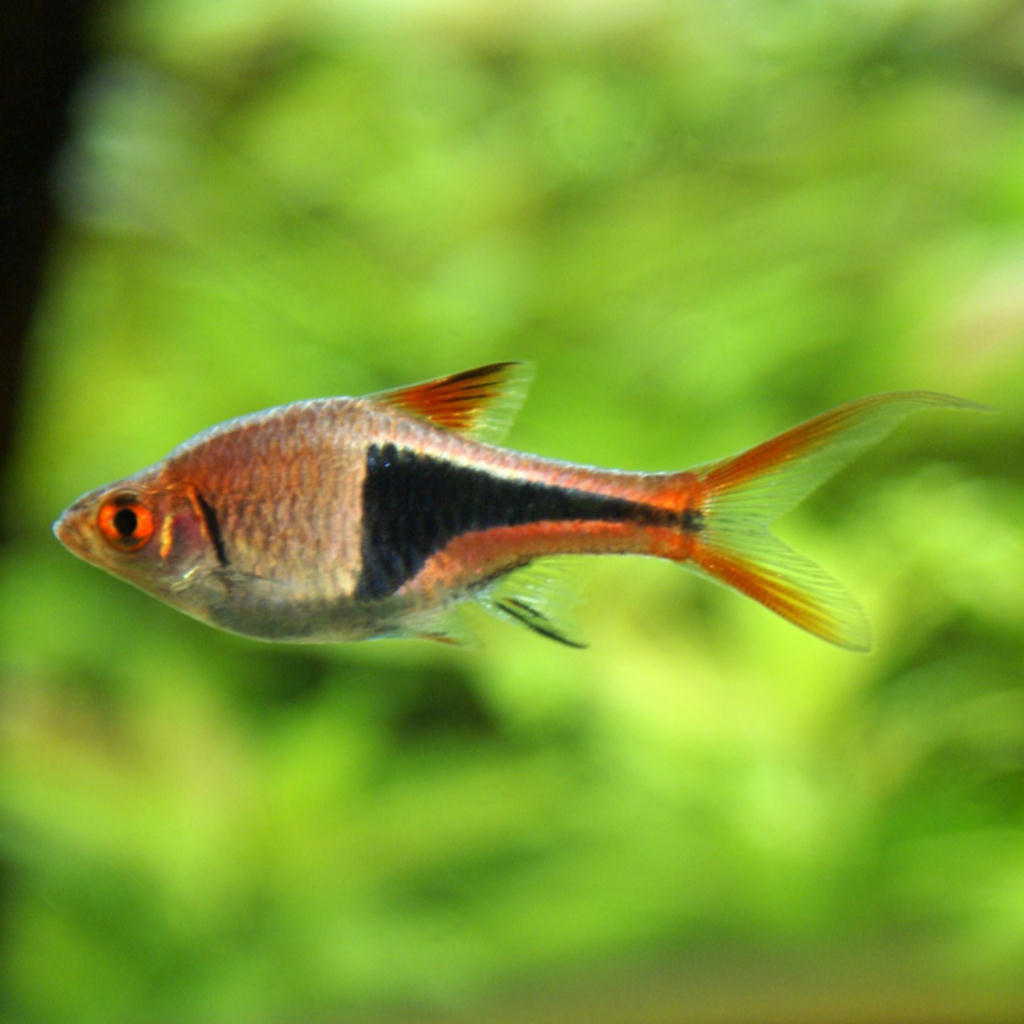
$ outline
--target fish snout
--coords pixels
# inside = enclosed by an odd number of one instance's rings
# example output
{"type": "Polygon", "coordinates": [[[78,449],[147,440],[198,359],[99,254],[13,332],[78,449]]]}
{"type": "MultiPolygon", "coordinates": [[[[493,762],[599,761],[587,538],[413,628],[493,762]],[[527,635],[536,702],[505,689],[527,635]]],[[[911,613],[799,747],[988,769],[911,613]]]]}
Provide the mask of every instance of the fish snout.
{"type": "Polygon", "coordinates": [[[83,529],[86,518],[86,508],[83,502],[75,502],[61,513],[52,525],[52,531],[61,544],[74,553],[79,554],[84,548],[84,542],[83,529]]]}

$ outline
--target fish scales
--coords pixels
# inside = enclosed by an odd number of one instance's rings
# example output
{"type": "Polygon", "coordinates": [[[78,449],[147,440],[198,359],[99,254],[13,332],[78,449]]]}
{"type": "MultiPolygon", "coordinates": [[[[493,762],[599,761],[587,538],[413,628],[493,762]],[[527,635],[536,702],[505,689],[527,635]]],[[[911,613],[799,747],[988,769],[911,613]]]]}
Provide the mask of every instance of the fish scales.
{"type": "Polygon", "coordinates": [[[204,431],[151,467],[82,495],[55,523],[55,534],[73,553],[205,622],[261,639],[312,641],[411,635],[454,643],[467,635],[458,610],[470,601],[552,639],[579,646],[564,623],[556,573],[546,571],[547,555],[636,554],[665,558],[728,584],[814,635],[853,650],[868,649],[870,632],[860,607],[838,582],[773,536],[768,526],[817,485],[913,411],[929,407],[982,408],[975,403],[931,392],[903,392],[867,397],[832,410],[731,458],[692,470],[649,473],[602,469],[522,453],[494,444],[524,395],[527,375],[521,364],[501,363],[362,398],[330,398],[306,401],[246,416],[204,431]]]}
{"type": "MultiPolygon", "coordinates": [[[[516,562],[531,554],[527,539],[539,523],[549,524],[546,534],[556,533],[555,524],[562,524],[561,545],[586,536],[578,531],[577,523],[612,524],[619,533],[623,524],[678,526],[679,514],[635,498],[618,496],[619,487],[593,488],[597,471],[590,470],[587,488],[545,482],[544,477],[562,478],[563,466],[533,462],[530,467],[540,479],[529,479],[526,472],[498,474],[481,467],[482,458],[460,462],[388,443],[369,445],[363,496],[362,570],[355,594],[366,599],[385,596],[414,583],[420,572],[429,571],[431,557],[462,536],[500,528],[521,528],[522,544],[508,544],[508,557],[516,562]]],[[[591,545],[594,551],[612,551],[611,538],[617,534],[606,530],[606,536],[591,545]]],[[[640,542],[634,538],[628,546],[635,549],[640,542]]]]}
{"type": "Polygon", "coordinates": [[[345,429],[350,401],[326,400],[245,418],[231,429],[217,431],[182,447],[168,458],[167,473],[173,479],[190,479],[216,513],[229,563],[236,571],[287,582],[294,599],[327,601],[350,593],[359,568],[358,538],[338,525],[357,520],[362,474],[359,443],[345,429]]]}

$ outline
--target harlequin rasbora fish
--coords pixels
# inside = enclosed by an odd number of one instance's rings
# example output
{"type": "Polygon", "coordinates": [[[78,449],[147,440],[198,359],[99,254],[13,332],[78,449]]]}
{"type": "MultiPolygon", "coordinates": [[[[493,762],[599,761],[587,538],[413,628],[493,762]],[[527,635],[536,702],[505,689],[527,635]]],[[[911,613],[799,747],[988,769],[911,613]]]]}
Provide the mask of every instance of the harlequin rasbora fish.
{"type": "Polygon", "coordinates": [[[529,371],[520,363],[498,363],[413,386],[363,397],[304,401],[235,419],[198,434],[154,466],[83,495],[54,523],[55,534],[71,552],[203,621],[248,636],[280,641],[325,641],[408,635],[456,642],[461,636],[456,607],[468,599],[556,641],[579,645],[562,624],[546,556],[573,554],[642,554],[676,561],[737,589],[808,632],[840,646],[865,651],[871,641],[863,612],[841,584],[769,533],[768,526],[852,457],[881,438],[907,414],[929,407],[982,408],[969,401],[924,390],[876,395],[838,407],[731,458],[682,472],[651,473],[604,470],[529,455],[495,446],[525,394],[529,371]]]}

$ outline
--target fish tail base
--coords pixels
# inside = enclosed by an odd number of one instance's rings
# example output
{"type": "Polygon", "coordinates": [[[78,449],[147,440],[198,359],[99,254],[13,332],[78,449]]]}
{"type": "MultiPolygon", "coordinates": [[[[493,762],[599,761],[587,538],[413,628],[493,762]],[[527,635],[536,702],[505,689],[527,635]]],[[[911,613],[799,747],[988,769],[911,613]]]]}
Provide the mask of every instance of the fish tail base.
{"type": "Polygon", "coordinates": [[[882,438],[907,415],[926,408],[984,408],[972,402],[932,392],[902,392],[872,396],[831,410],[740,454],[696,471],[697,482],[692,495],[691,524],[701,528],[691,531],[686,547],[686,563],[709,577],[745,593],[779,615],[816,636],[847,649],[866,652],[872,643],[865,613],[844,586],[809,559],[797,553],[772,534],[768,526],[849,461],[882,438]]]}

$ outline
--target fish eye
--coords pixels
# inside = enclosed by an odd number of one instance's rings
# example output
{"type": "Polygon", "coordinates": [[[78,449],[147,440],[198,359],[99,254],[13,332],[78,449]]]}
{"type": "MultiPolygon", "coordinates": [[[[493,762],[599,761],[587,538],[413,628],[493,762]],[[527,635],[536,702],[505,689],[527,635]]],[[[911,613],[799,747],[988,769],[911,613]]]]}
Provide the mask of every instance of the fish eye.
{"type": "Polygon", "coordinates": [[[100,532],[111,545],[123,551],[135,551],[143,547],[152,536],[154,531],[153,517],[148,508],[132,495],[122,495],[105,502],[100,508],[97,521],[100,532]]]}

